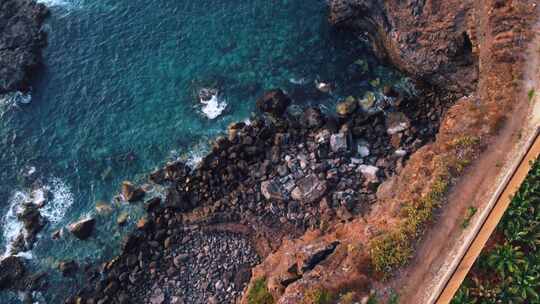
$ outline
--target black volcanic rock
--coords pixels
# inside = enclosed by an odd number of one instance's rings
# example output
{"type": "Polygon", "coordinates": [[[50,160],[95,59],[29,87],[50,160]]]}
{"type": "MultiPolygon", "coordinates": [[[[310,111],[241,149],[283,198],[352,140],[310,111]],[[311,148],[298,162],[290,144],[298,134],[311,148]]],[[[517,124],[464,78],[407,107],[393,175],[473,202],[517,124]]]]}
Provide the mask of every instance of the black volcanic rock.
{"type": "Polygon", "coordinates": [[[42,4],[38,4],[32,0],[2,0],[0,3],[0,94],[18,90],[27,91],[29,88],[28,82],[32,71],[40,64],[41,50],[46,45],[46,39],[45,34],[41,29],[42,23],[48,13],[47,8],[42,4]]]}
{"type": "Polygon", "coordinates": [[[291,103],[291,99],[280,89],[276,89],[267,92],[260,98],[257,100],[256,104],[258,109],[263,112],[268,113],[273,116],[278,117],[282,116],[285,112],[287,108],[291,103]]]}
{"type": "Polygon", "coordinates": [[[70,232],[76,237],[82,240],[84,240],[88,238],[92,233],[94,229],[95,223],[95,219],[91,218],[87,219],[85,219],[74,223],[68,226],[70,232]]]}
{"type": "Polygon", "coordinates": [[[18,280],[22,279],[25,273],[25,268],[20,258],[14,256],[10,256],[0,261],[0,290],[6,288],[12,288],[16,284],[18,280]]]}
{"type": "Polygon", "coordinates": [[[68,261],[63,261],[59,263],[58,268],[64,277],[67,277],[72,276],[75,274],[79,267],[77,263],[75,261],[71,260],[66,260],[68,261]]]}

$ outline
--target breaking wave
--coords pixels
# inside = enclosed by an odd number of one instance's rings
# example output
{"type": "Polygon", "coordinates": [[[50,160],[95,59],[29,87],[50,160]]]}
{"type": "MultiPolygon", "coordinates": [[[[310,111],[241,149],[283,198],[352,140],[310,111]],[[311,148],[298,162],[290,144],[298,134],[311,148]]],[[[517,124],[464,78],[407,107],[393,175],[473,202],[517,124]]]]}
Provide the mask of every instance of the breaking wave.
{"type": "Polygon", "coordinates": [[[218,95],[212,95],[212,97],[208,100],[200,99],[200,102],[204,105],[201,110],[205,115],[208,119],[214,119],[220,116],[227,106],[227,104],[224,100],[220,99],[218,95]]]}
{"type": "MultiPolygon", "coordinates": [[[[2,226],[2,234],[5,244],[5,251],[2,257],[10,252],[13,242],[22,231],[24,233],[22,223],[18,220],[17,215],[22,211],[24,203],[31,203],[44,206],[40,210],[41,214],[53,228],[63,219],[66,213],[74,201],[74,197],[69,186],[59,178],[51,178],[46,184],[38,188],[31,190],[20,190],[13,193],[9,200],[9,206],[7,211],[0,221],[2,226]]],[[[21,253],[20,255],[27,258],[32,256],[30,253],[21,253]]]]}

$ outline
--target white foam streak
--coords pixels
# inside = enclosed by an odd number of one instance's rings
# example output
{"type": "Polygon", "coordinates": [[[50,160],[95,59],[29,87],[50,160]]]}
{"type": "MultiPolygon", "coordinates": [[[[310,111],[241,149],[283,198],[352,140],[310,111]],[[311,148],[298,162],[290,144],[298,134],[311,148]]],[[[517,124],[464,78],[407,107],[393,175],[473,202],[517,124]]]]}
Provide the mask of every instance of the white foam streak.
{"type": "Polygon", "coordinates": [[[38,0],[35,2],[41,3],[47,6],[48,7],[55,7],[72,8],[79,5],[78,3],[74,3],[73,1],[59,0],[38,0]]]}
{"type": "Polygon", "coordinates": [[[296,78],[290,78],[289,81],[290,83],[298,85],[304,85],[308,83],[309,81],[305,78],[303,77],[298,79],[296,78]]]}
{"type": "Polygon", "coordinates": [[[13,195],[9,201],[9,208],[7,212],[4,216],[1,221],[3,229],[3,237],[6,243],[6,247],[5,251],[2,255],[3,258],[8,255],[12,248],[12,245],[17,236],[22,232],[23,228],[23,224],[17,220],[17,214],[22,211],[22,207],[23,203],[28,201],[29,197],[27,193],[18,191],[13,194],[13,195]]]}

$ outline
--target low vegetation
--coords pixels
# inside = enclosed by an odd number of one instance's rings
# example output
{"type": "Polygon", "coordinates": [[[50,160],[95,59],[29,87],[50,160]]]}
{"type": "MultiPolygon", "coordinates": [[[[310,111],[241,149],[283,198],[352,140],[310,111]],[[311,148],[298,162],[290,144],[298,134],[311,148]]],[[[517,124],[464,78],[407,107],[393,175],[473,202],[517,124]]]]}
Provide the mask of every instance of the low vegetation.
{"type": "Polygon", "coordinates": [[[272,296],[269,292],[267,287],[267,283],[264,278],[260,278],[255,280],[252,287],[248,292],[247,300],[249,304],[272,304],[275,302],[272,296]]]}
{"type": "Polygon", "coordinates": [[[528,91],[528,96],[529,102],[532,102],[536,94],[535,91],[535,89],[533,88],[528,91]]]}
{"type": "Polygon", "coordinates": [[[439,164],[432,174],[433,178],[429,187],[430,191],[425,195],[415,201],[404,204],[401,209],[402,213],[402,219],[399,225],[375,238],[370,243],[370,252],[372,265],[375,271],[386,277],[390,276],[394,270],[406,264],[411,257],[414,251],[414,245],[417,239],[423,234],[426,224],[433,218],[433,213],[442,203],[453,178],[458,177],[471,162],[480,143],[480,139],[472,136],[464,136],[455,139],[451,144],[451,148],[456,152],[446,157],[439,156],[437,162],[439,164]]]}
{"type": "Polygon", "coordinates": [[[318,289],[312,289],[307,291],[304,295],[304,297],[301,303],[302,304],[330,304],[334,303],[336,299],[336,295],[326,290],[321,288],[316,288],[318,289]]]}
{"type": "Polygon", "coordinates": [[[473,207],[468,207],[467,210],[465,217],[462,223],[462,228],[466,229],[469,225],[471,220],[476,213],[477,212],[477,208],[473,207]]]}
{"type": "Polygon", "coordinates": [[[452,304],[463,304],[476,303],[480,304],[503,303],[521,303],[536,304],[540,303],[540,159],[534,165],[526,180],[513,199],[509,208],[497,228],[489,244],[484,250],[468,275],[465,281],[453,299],[452,304]]]}

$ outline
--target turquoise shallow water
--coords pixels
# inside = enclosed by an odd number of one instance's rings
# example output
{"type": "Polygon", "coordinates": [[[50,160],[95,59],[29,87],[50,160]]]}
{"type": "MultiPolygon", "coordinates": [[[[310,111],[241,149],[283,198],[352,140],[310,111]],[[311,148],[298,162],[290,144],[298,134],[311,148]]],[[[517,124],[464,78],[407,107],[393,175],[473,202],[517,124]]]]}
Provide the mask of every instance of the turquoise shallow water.
{"type": "MultiPolygon", "coordinates": [[[[36,189],[49,188],[54,195],[45,212],[50,221],[32,252],[29,262],[37,269],[46,270],[54,267],[58,260],[70,258],[91,262],[112,256],[118,248],[118,241],[129,228],[118,228],[114,220],[120,212],[131,212],[131,224],[141,212],[136,206],[117,206],[111,215],[98,217],[98,231],[95,237],[85,242],[77,241],[68,236],[58,241],[50,241],[51,232],[85,215],[95,215],[95,201],[110,201],[124,179],[140,180],[150,171],[170,159],[201,155],[208,140],[224,130],[230,122],[247,119],[254,110],[254,100],[266,89],[281,87],[293,95],[298,105],[316,104],[331,110],[338,99],[350,95],[362,96],[366,90],[380,90],[368,82],[379,77],[386,84],[398,79],[399,75],[379,65],[367,52],[367,46],[353,36],[330,29],[326,20],[326,6],[324,1],[282,0],[222,1],[214,0],[67,0],[63,1],[46,0],[53,13],[44,26],[49,35],[49,45],[44,53],[45,68],[36,77],[31,104],[18,106],[4,98],[0,104],[0,209],[2,216],[0,242],[3,250],[18,227],[13,220],[14,205],[30,195],[23,177],[30,169],[40,182],[36,189]],[[198,90],[204,87],[218,88],[220,92],[220,102],[228,105],[218,118],[210,119],[201,112],[202,106],[196,98],[198,90]],[[331,82],[337,87],[332,94],[312,94],[314,79],[331,82]],[[359,58],[369,63],[369,73],[362,75],[362,65],[354,64],[359,58]]],[[[0,303],[11,303],[13,299],[0,294],[0,303]]],[[[48,302],[55,303],[59,300],[46,295],[48,302]]],[[[53,274],[53,281],[58,283],[59,277],[53,274]]],[[[71,288],[67,281],[62,288],[71,288]]]]}

